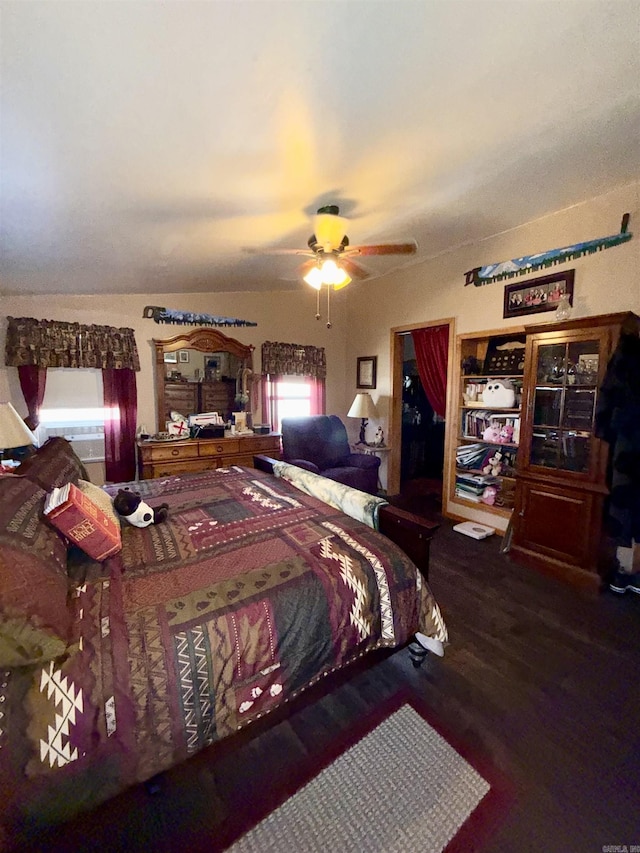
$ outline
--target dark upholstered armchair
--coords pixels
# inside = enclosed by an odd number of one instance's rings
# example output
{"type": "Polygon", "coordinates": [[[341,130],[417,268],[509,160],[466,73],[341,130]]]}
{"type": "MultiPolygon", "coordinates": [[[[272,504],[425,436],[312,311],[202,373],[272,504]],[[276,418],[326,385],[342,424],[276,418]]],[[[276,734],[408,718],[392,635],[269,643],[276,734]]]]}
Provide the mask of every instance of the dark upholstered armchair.
{"type": "Polygon", "coordinates": [[[377,495],[378,471],[380,459],[375,456],[356,453],[351,453],[345,426],[337,415],[318,415],[298,418],[283,418],[282,423],[283,460],[354,488],[377,495]]]}

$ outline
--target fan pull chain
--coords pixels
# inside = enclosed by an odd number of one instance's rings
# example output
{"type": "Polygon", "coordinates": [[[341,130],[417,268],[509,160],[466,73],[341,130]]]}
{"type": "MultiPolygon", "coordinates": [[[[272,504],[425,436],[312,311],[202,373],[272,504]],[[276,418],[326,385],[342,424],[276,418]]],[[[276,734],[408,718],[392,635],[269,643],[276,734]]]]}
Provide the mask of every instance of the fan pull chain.
{"type": "Polygon", "coordinates": [[[317,298],[316,313],[315,317],[317,321],[320,319],[320,290],[317,290],[316,292],[317,298]]]}
{"type": "Polygon", "coordinates": [[[329,330],[332,326],[330,316],[330,306],[331,286],[327,284],[327,327],[329,330]]]}

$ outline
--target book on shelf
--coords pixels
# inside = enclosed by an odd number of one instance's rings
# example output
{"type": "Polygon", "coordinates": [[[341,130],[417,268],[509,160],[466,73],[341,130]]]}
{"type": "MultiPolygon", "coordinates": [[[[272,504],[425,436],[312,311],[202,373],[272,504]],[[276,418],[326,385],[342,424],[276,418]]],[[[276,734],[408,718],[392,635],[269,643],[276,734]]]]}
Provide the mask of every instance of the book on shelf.
{"type": "Polygon", "coordinates": [[[44,513],[49,521],[65,536],[95,560],[102,561],[121,550],[121,533],[120,526],[89,498],[80,488],[70,482],[61,487],[56,487],[49,493],[45,502],[44,513]]]}
{"type": "Polygon", "coordinates": [[[476,488],[486,488],[487,485],[492,485],[497,484],[499,477],[488,474],[481,474],[459,473],[456,476],[456,483],[464,484],[476,488]]]}
{"type": "Polygon", "coordinates": [[[455,496],[459,498],[477,503],[481,503],[481,498],[482,492],[477,493],[459,488],[461,487],[456,487],[455,492],[455,496]]]}

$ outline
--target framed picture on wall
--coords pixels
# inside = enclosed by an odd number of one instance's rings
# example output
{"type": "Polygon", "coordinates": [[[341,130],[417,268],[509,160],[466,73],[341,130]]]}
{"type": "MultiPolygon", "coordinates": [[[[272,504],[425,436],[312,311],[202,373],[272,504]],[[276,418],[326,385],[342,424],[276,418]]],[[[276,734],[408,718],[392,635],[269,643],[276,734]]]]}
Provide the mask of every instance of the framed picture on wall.
{"type": "Polygon", "coordinates": [[[188,363],[189,361],[189,351],[187,350],[180,350],[178,353],[180,363],[188,363]]]}
{"type": "Polygon", "coordinates": [[[376,383],[377,355],[370,357],[359,357],[357,360],[357,378],[356,387],[360,389],[376,389],[376,383]]]}
{"type": "Polygon", "coordinates": [[[178,363],[177,351],[173,352],[165,352],[163,356],[164,363],[178,363]]]}
{"type": "Polygon", "coordinates": [[[507,318],[556,310],[561,299],[566,297],[572,307],[573,301],[575,269],[570,269],[563,272],[537,278],[524,283],[506,285],[504,295],[503,318],[507,318]]]}

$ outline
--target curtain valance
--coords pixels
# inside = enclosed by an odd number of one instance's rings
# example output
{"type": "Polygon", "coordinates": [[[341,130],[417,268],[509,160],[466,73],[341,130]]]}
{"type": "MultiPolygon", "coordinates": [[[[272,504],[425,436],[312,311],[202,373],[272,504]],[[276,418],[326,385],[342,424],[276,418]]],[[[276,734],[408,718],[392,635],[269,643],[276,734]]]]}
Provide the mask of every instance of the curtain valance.
{"type": "Polygon", "coordinates": [[[324,348],[287,343],[273,342],[267,341],[262,344],[262,373],[274,375],[295,375],[312,377],[318,379],[324,379],[326,375],[326,360],[324,348]]]}
{"type": "Polygon", "coordinates": [[[36,366],[40,368],[83,368],[140,370],[139,358],[133,329],[26,318],[8,318],[5,358],[6,366],[36,366]]]}

